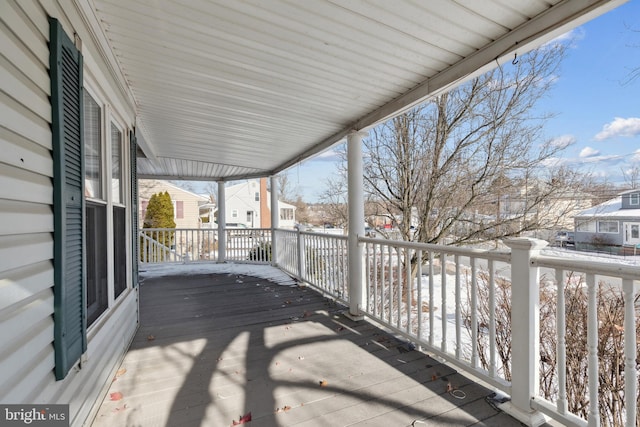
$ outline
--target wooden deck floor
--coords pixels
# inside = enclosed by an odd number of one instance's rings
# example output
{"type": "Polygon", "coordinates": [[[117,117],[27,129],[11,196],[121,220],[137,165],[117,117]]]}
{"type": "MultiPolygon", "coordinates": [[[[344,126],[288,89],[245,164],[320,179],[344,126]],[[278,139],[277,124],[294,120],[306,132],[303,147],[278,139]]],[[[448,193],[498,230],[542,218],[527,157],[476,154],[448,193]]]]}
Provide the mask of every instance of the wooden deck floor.
{"type": "Polygon", "coordinates": [[[339,313],[343,309],[308,288],[278,285],[265,279],[234,274],[205,274],[201,275],[152,278],[140,285],[141,326],[93,423],[93,427],[229,426],[246,414],[251,414],[250,426],[445,426],[520,426],[519,422],[492,407],[485,399],[491,392],[390,335],[366,321],[352,322],[339,313]],[[448,384],[457,391],[447,393],[448,384]]]}

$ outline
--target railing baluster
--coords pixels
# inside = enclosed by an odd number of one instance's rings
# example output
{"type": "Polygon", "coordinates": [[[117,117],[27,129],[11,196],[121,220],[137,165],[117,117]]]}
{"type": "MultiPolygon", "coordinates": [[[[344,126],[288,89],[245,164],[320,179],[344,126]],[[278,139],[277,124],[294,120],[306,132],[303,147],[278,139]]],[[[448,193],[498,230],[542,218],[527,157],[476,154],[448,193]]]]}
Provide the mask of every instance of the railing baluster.
{"type": "Polygon", "coordinates": [[[597,293],[595,275],[587,272],[586,277],[588,295],[587,330],[588,362],[588,383],[589,399],[588,424],[591,427],[595,427],[600,425],[599,407],[598,398],[599,381],[598,374],[598,336],[597,293]]]}
{"type": "Polygon", "coordinates": [[[405,254],[406,275],[407,279],[406,281],[407,291],[407,324],[406,329],[407,333],[411,333],[411,326],[412,302],[413,285],[411,259],[412,261],[411,253],[411,249],[407,248],[405,254]]]}
{"type": "Polygon", "coordinates": [[[490,259],[488,263],[489,275],[489,345],[490,357],[489,372],[491,378],[495,378],[497,373],[496,356],[496,325],[495,312],[496,308],[495,289],[495,282],[494,261],[490,259]]]}
{"type": "Polygon", "coordinates": [[[478,336],[478,313],[477,290],[477,271],[476,260],[475,256],[470,258],[471,280],[471,309],[470,307],[471,315],[471,366],[476,369],[479,367],[478,347],[479,343],[478,336]]]}
{"type": "Polygon", "coordinates": [[[635,305],[634,284],[632,279],[623,279],[624,309],[624,358],[625,362],[624,366],[625,384],[624,392],[625,396],[626,427],[635,427],[638,414],[638,410],[636,398],[638,391],[638,374],[636,356],[637,347],[635,318],[636,314],[635,305]]]}
{"type": "Polygon", "coordinates": [[[403,304],[402,296],[403,292],[403,288],[404,282],[402,272],[402,249],[398,247],[396,249],[397,263],[396,267],[397,271],[397,291],[396,322],[396,326],[399,330],[401,327],[401,322],[402,316],[401,312],[403,304]]]}
{"type": "Polygon", "coordinates": [[[429,287],[429,345],[433,347],[434,345],[434,288],[434,270],[433,265],[434,259],[433,252],[429,250],[429,277],[428,281],[429,287]]]}
{"type": "Polygon", "coordinates": [[[457,359],[461,359],[462,350],[461,345],[462,339],[461,322],[462,324],[461,315],[461,296],[460,257],[456,254],[454,258],[455,266],[455,332],[456,336],[455,341],[455,356],[457,359]]]}
{"type": "Polygon", "coordinates": [[[441,260],[441,323],[442,329],[441,352],[447,352],[447,277],[446,270],[447,254],[443,252],[440,254],[441,260]]]}
{"type": "Polygon", "coordinates": [[[422,250],[417,250],[417,287],[417,309],[418,307],[417,315],[417,323],[418,323],[416,336],[417,334],[418,341],[422,340],[423,331],[422,324],[422,261],[422,250]]]}
{"type": "Polygon", "coordinates": [[[556,318],[557,340],[556,344],[557,360],[558,392],[557,409],[559,413],[564,414],[567,412],[566,381],[566,325],[565,302],[565,288],[564,271],[558,268],[555,275],[557,290],[556,313],[556,318]]]}
{"type": "Polygon", "coordinates": [[[373,274],[374,278],[373,283],[374,288],[373,301],[374,301],[373,308],[373,315],[378,317],[378,280],[379,276],[378,271],[378,264],[377,254],[378,244],[373,243],[373,256],[372,254],[373,261],[373,274]]]}

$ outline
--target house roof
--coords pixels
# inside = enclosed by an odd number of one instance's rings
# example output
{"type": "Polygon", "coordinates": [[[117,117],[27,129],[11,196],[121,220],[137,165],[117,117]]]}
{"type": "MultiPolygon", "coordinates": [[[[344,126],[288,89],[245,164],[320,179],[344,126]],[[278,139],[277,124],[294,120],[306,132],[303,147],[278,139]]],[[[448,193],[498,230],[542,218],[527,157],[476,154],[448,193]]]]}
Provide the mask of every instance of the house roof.
{"type": "Polygon", "coordinates": [[[147,178],[206,180],[226,180],[273,175],[337,143],[353,130],[364,130],[497,65],[503,63],[625,2],[625,0],[445,0],[422,2],[407,0],[386,1],[328,0],[298,1],[276,0],[188,0],[126,1],[122,0],[77,0],[82,15],[96,30],[92,37],[109,66],[108,72],[121,82],[120,94],[136,107],[136,131],[139,146],[138,177],[147,178]]]}
{"type": "Polygon", "coordinates": [[[575,218],[613,217],[617,217],[621,218],[626,217],[640,217],[640,209],[622,209],[622,198],[619,196],[603,203],[582,211],[575,216],[575,218]]]}
{"type": "MultiPolygon", "coordinates": [[[[139,191],[141,196],[148,193],[154,193],[161,189],[165,191],[171,190],[172,192],[176,192],[185,194],[195,199],[198,199],[202,201],[209,201],[209,198],[206,196],[198,194],[182,188],[169,182],[162,180],[148,180],[148,184],[146,187],[143,182],[139,184],[139,191]],[[144,191],[147,186],[149,191],[144,191]]],[[[152,194],[148,194],[149,197],[152,194]]]]}

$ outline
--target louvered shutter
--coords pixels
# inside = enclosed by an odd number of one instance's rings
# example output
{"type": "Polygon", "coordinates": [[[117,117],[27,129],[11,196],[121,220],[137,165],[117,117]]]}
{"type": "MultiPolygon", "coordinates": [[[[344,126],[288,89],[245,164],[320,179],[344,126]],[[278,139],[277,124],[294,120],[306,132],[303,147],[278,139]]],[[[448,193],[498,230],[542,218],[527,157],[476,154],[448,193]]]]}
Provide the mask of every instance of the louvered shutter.
{"type": "Polygon", "coordinates": [[[52,121],[52,137],[54,172],[54,325],[55,375],[58,380],[63,379],[86,350],[86,324],[84,251],[83,236],[85,219],[84,214],[84,177],[82,129],[82,56],[56,19],[50,17],[50,66],[52,121]]]}
{"type": "Polygon", "coordinates": [[[130,175],[131,189],[132,237],[132,251],[133,255],[132,268],[132,278],[134,287],[138,285],[138,273],[139,251],[139,245],[138,226],[139,228],[138,195],[137,166],[137,140],[134,132],[130,130],[130,175]]]}

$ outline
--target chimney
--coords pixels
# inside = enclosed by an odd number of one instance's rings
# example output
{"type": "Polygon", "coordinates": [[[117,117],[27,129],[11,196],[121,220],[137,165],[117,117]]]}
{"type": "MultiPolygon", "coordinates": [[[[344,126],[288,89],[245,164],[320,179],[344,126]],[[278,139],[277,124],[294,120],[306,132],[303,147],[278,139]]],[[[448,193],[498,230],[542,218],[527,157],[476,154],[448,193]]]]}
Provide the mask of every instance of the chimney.
{"type": "Polygon", "coordinates": [[[267,178],[260,178],[260,228],[271,228],[271,217],[270,210],[268,206],[267,182],[267,178]]]}

